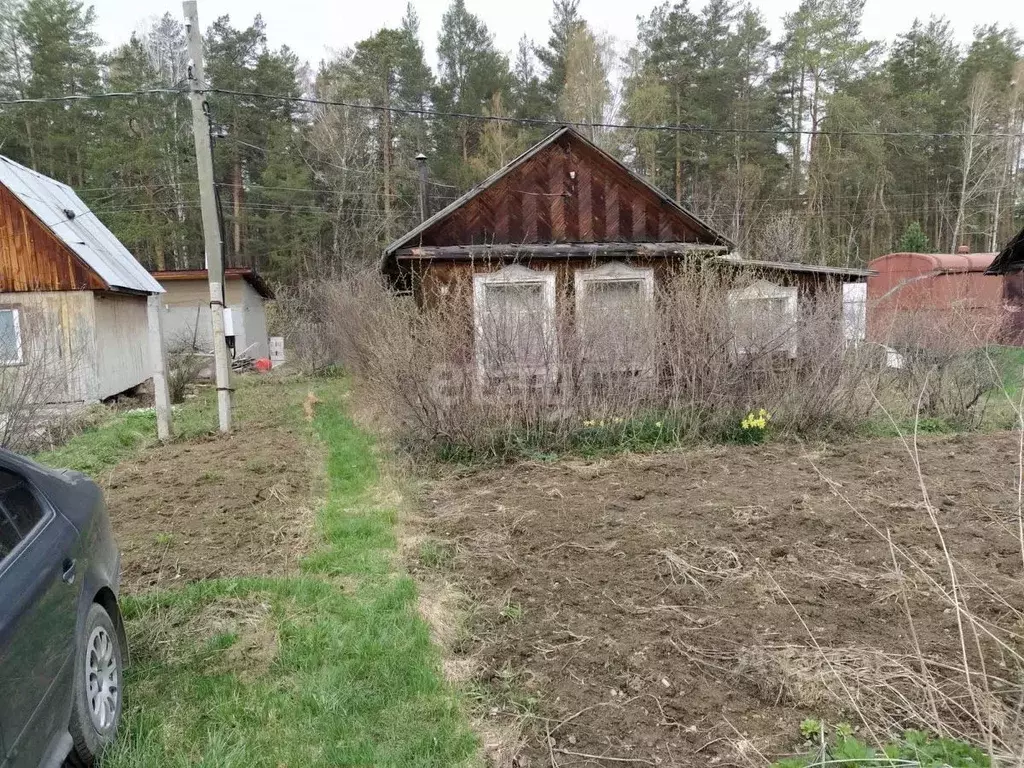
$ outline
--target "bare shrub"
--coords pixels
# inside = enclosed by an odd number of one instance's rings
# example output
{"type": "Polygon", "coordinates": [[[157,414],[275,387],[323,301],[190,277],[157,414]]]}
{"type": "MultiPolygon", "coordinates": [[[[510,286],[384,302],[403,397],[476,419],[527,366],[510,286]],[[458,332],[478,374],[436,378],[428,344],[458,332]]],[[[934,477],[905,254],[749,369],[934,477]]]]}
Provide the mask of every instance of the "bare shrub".
{"type": "Polygon", "coordinates": [[[319,280],[309,280],[295,285],[281,286],[276,293],[276,299],[268,308],[268,324],[273,335],[282,336],[289,351],[289,360],[305,373],[318,374],[338,363],[335,346],[337,336],[329,325],[330,319],[327,313],[327,299],[332,283],[319,280]]]}
{"type": "Polygon", "coordinates": [[[874,337],[897,354],[893,393],[903,398],[902,410],[913,412],[926,419],[943,419],[958,427],[975,428],[982,423],[989,394],[999,385],[999,378],[988,363],[985,350],[998,334],[1000,322],[997,314],[975,310],[965,289],[963,295],[955,294],[940,306],[904,307],[885,301],[878,302],[874,308],[874,337]]]}
{"type": "Polygon", "coordinates": [[[419,305],[410,297],[393,297],[374,275],[324,285],[320,341],[333,362],[341,362],[354,373],[368,395],[393,422],[397,435],[414,447],[460,447],[485,456],[613,444],[639,447],[723,434],[736,427],[748,409],[771,409],[777,428],[803,432],[848,427],[862,419],[872,403],[869,391],[880,377],[878,360],[845,342],[842,331],[842,305],[839,293],[823,292],[805,303],[799,314],[784,313],[762,328],[757,322],[741,332],[736,321],[735,292],[758,283],[758,276],[690,267],[655,289],[654,300],[603,291],[594,307],[577,306],[573,295],[556,295],[554,310],[541,318],[535,310],[537,296],[516,283],[494,294],[499,311],[475,314],[469,275],[424,296],[419,305]]]}
{"type": "Polygon", "coordinates": [[[801,289],[799,307],[772,291],[778,278],[749,271],[691,266],[677,269],[645,296],[640,289],[613,281],[580,303],[572,292],[549,291],[542,271],[503,284],[498,278],[483,306],[474,297],[473,276],[458,272],[445,284],[424,283],[417,298],[391,294],[376,274],[368,273],[296,291],[293,327],[308,340],[292,344],[308,350],[309,370],[343,364],[407,446],[486,456],[574,449],[644,448],[699,439],[739,439],[743,415],[762,408],[770,412],[772,430],[810,436],[850,432],[883,407],[899,419],[914,415],[922,384],[927,384],[922,412],[964,426],[977,426],[994,379],[979,342],[963,329],[936,334],[929,324],[898,323],[889,344],[852,343],[844,335],[842,296],[838,288],[801,289]],[[901,366],[893,369],[886,349],[900,349],[901,366]]]}
{"type": "Polygon", "coordinates": [[[196,347],[194,332],[187,331],[169,340],[167,346],[167,382],[169,394],[172,403],[177,404],[183,402],[189,388],[198,381],[201,375],[212,363],[212,355],[196,347]]]}
{"type": "Polygon", "coordinates": [[[810,239],[807,225],[808,217],[805,213],[786,211],[772,215],[758,233],[752,237],[752,253],[756,258],[773,261],[806,262],[810,253],[810,239]]]}

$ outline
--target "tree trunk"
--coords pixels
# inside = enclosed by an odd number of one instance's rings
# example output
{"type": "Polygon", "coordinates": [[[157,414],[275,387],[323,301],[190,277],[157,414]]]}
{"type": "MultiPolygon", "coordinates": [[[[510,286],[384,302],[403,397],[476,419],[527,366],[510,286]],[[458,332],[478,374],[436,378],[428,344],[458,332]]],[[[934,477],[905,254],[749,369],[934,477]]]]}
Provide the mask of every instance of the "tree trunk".
{"type": "Polygon", "coordinates": [[[146,193],[150,207],[149,224],[149,230],[152,234],[154,249],[154,265],[156,270],[161,271],[166,270],[166,260],[162,237],[159,230],[159,225],[157,221],[159,217],[159,208],[151,185],[146,185],[146,193]]]}
{"type": "Polygon", "coordinates": [[[390,87],[385,87],[385,100],[382,123],[383,134],[382,138],[383,166],[383,176],[384,214],[385,218],[384,227],[385,240],[390,241],[392,237],[393,226],[391,205],[392,201],[392,166],[393,162],[392,131],[392,116],[390,110],[390,87]]]}
{"type": "Polygon", "coordinates": [[[802,67],[799,78],[799,87],[796,108],[793,113],[793,124],[794,134],[791,140],[792,151],[791,164],[791,197],[795,199],[799,195],[802,164],[802,134],[805,97],[805,72],[802,67]]]}
{"type": "Polygon", "coordinates": [[[33,138],[31,122],[28,115],[28,111],[27,109],[24,121],[25,125],[26,135],[29,151],[30,164],[33,169],[39,171],[36,155],[35,146],[33,138]]]}
{"type": "MultiPolygon", "coordinates": [[[[678,204],[682,204],[682,152],[681,131],[676,130],[675,135],[675,199],[678,204]]],[[[676,125],[678,129],[681,118],[681,108],[679,92],[677,87],[675,103],[676,109],[676,125]]]]}
{"type": "Polygon", "coordinates": [[[959,246],[959,241],[966,213],[967,197],[970,174],[972,169],[975,146],[975,139],[971,125],[972,132],[964,137],[964,150],[961,177],[960,194],[955,222],[952,234],[950,252],[956,253],[959,246]]]}
{"type": "Polygon", "coordinates": [[[243,194],[242,181],[242,166],[240,157],[235,157],[232,178],[233,218],[233,251],[236,265],[240,263],[238,258],[241,254],[242,246],[242,198],[243,194]]]}

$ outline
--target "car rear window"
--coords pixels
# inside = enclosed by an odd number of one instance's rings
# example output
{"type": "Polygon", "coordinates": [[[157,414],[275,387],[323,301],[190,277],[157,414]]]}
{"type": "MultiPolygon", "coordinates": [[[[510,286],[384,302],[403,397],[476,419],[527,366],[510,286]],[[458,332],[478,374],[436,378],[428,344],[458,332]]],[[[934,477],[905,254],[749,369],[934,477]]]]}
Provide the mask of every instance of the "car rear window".
{"type": "Polygon", "coordinates": [[[43,517],[43,508],[27,483],[21,476],[0,468],[0,560],[4,559],[43,517]]]}

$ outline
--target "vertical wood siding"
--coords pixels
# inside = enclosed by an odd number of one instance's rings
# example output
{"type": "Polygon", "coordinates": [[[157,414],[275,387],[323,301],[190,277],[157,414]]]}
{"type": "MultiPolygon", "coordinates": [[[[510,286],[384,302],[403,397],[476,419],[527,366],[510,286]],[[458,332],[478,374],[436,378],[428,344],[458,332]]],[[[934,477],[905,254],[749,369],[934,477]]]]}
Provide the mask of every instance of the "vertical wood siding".
{"type": "Polygon", "coordinates": [[[570,134],[565,134],[424,232],[413,245],[426,246],[579,242],[701,242],[701,237],[686,215],[635,179],[621,166],[570,134]]]}
{"type": "Polygon", "coordinates": [[[59,291],[100,290],[107,288],[106,284],[57,238],[5,186],[0,185],[0,292],[59,291]]]}
{"type": "Polygon", "coordinates": [[[145,296],[129,296],[99,293],[94,296],[96,354],[96,390],[92,399],[103,399],[137,386],[150,377],[151,371],[148,338],[147,300],[145,296]]]}
{"type": "Polygon", "coordinates": [[[6,367],[4,373],[20,377],[37,403],[75,403],[89,401],[95,389],[95,347],[93,329],[93,294],[88,291],[70,291],[48,292],[41,291],[29,293],[0,293],[0,306],[17,307],[21,313],[20,324],[25,365],[6,367]]]}

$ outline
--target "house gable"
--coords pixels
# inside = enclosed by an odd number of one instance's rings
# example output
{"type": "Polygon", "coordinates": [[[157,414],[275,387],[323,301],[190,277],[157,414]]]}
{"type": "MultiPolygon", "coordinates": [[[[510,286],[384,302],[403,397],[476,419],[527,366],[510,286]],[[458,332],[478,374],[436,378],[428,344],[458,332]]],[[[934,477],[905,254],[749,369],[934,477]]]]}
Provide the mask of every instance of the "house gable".
{"type": "Polygon", "coordinates": [[[667,242],[728,247],[730,241],[569,127],[562,128],[420,226],[390,245],[385,252],[386,259],[410,248],[485,245],[523,245],[573,243],[652,243],[667,242]]]}
{"type": "Polygon", "coordinates": [[[4,185],[0,183],[0,292],[106,290],[109,285],[89,267],[4,185]]]}
{"type": "Polygon", "coordinates": [[[1024,229],[1022,229],[1006,246],[996,257],[986,271],[987,275],[1003,275],[1021,272],[1024,268],[1024,229]]]}

